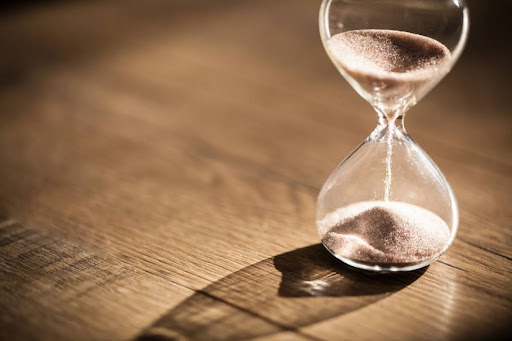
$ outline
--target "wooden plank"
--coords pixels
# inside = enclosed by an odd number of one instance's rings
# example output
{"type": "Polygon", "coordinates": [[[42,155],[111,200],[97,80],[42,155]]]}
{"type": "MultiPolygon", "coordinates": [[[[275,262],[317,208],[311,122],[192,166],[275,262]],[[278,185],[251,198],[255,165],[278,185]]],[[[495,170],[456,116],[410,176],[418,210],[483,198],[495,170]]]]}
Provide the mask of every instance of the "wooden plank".
{"type": "Polygon", "coordinates": [[[411,273],[384,275],[361,272],[342,266],[318,244],[288,252],[247,267],[208,286],[168,312],[143,335],[150,336],[155,330],[160,335],[198,339],[242,339],[273,334],[272,330],[233,321],[246,320],[247,311],[285,330],[295,331],[302,330],[301,336],[315,340],[327,340],[339,338],[339,331],[343,330],[343,339],[358,338],[368,321],[360,317],[362,312],[371,311],[372,320],[385,320],[394,316],[404,316],[397,325],[384,329],[378,324],[364,338],[385,338],[448,339],[478,331],[504,332],[503,327],[511,317],[512,295],[508,289],[512,283],[509,275],[512,268],[510,262],[485,253],[478,249],[463,247],[458,243],[448,255],[428,269],[411,273]],[[233,334],[213,333],[216,329],[230,330],[233,334]],[[215,314],[216,319],[201,318],[215,314]],[[495,312],[482,317],[481,312],[495,312]],[[233,307],[240,308],[238,312],[233,312],[233,307]],[[411,317],[410,310],[418,313],[411,317]]]}
{"type": "Polygon", "coordinates": [[[94,247],[88,245],[73,243],[62,236],[23,226],[13,220],[3,220],[0,225],[0,303],[2,307],[0,337],[4,339],[37,339],[41,340],[70,339],[82,340],[95,339],[126,339],[138,331],[141,325],[148,323],[171,302],[177,302],[188,295],[191,291],[161,279],[155,274],[137,271],[121,260],[105,256],[94,247]]]}

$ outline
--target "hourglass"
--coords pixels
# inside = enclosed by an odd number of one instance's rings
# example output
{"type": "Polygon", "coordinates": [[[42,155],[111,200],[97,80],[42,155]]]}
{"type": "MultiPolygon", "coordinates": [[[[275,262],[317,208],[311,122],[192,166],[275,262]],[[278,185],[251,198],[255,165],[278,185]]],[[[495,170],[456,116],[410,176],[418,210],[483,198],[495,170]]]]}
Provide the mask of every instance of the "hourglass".
{"type": "Polygon", "coordinates": [[[376,271],[406,271],[421,268],[435,261],[452,243],[458,227],[458,207],[453,191],[441,171],[407,133],[404,127],[404,114],[432,89],[450,70],[462,52],[467,36],[469,25],[468,11],[463,0],[323,0],[320,12],[320,31],[323,44],[333,63],[348,82],[378,113],[378,125],[368,138],[351,153],[333,172],[323,186],[317,200],[317,227],[324,246],[338,259],[357,268],[376,271]]]}

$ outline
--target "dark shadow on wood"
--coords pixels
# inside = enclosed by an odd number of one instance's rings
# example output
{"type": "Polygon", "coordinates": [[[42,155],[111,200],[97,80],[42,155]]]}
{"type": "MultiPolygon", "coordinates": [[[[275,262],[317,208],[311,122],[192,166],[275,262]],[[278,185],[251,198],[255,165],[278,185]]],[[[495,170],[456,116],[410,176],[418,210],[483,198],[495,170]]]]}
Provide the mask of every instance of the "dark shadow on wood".
{"type": "MultiPolygon", "coordinates": [[[[425,269],[406,273],[380,274],[357,271],[345,265],[330,255],[320,243],[292,251],[259,262],[227,276],[199,291],[168,312],[141,334],[137,341],[160,340],[233,340],[253,338],[286,331],[291,331],[301,334],[297,329],[354,311],[376,302],[400,290],[415,281],[424,273],[425,269]]],[[[307,339],[311,337],[305,335],[301,335],[307,339]]]]}
{"type": "Polygon", "coordinates": [[[348,266],[333,257],[321,244],[317,244],[280,255],[274,258],[274,265],[282,274],[282,281],[279,288],[279,295],[285,297],[317,297],[321,296],[334,297],[380,295],[394,292],[399,290],[413,282],[425,272],[426,268],[411,272],[395,273],[384,274],[359,270],[348,266]]]}

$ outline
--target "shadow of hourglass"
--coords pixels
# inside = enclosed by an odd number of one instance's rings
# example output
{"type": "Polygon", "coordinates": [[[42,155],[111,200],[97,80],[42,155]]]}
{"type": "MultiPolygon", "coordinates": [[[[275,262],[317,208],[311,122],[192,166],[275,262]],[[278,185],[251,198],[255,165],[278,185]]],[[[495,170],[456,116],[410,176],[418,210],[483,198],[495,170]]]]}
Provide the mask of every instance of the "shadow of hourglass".
{"type": "Polygon", "coordinates": [[[146,329],[136,340],[142,341],[153,340],[228,340],[253,338],[285,331],[290,331],[354,311],[385,298],[412,283],[424,273],[425,269],[412,272],[402,273],[378,274],[355,270],[342,264],[328,253],[322,245],[316,244],[279,255],[249,266],[212,283],[172,309],[146,329]]]}

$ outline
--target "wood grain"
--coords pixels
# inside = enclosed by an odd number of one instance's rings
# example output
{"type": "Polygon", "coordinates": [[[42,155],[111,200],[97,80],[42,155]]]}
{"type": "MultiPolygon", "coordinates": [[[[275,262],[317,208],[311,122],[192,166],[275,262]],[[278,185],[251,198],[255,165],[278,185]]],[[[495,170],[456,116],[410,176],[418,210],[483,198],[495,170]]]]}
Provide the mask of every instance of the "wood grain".
{"type": "Polygon", "coordinates": [[[488,7],[474,2],[472,38],[464,55],[451,74],[407,116],[407,129],[444,171],[459,200],[461,221],[457,239],[449,251],[427,269],[399,275],[377,275],[354,271],[336,261],[320,246],[314,225],[315,197],[330,171],[371,132],[376,122],[370,108],[338,75],[323,51],[317,32],[318,2],[302,1],[129,1],[53,3],[16,9],[0,17],[0,43],[6,53],[0,54],[0,213],[0,338],[27,340],[242,340],[335,340],[362,339],[437,340],[482,339],[506,333],[512,317],[512,215],[508,203],[512,202],[511,122],[507,91],[509,67],[505,52],[486,45],[488,7]],[[487,64],[482,58],[482,47],[487,48],[485,57],[496,62],[487,64]]]}

